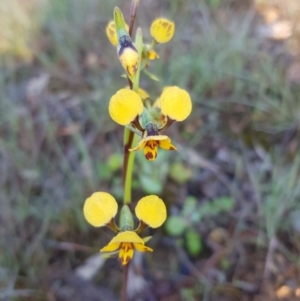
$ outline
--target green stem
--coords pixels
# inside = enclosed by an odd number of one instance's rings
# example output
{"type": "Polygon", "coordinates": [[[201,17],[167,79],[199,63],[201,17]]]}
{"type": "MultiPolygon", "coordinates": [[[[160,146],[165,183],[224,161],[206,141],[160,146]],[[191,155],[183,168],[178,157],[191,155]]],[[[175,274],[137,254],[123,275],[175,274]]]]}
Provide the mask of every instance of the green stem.
{"type": "Polygon", "coordinates": [[[153,39],[148,49],[151,50],[152,50],[157,46],[157,42],[153,39]]]}
{"type": "Polygon", "coordinates": [[[124,204],[130,204],[131,202],[131,193],[132,175],[134,162],[135,154],[134,152],[129,152],[129,150],[132,146],[134,141],[134,136],[135,134],[131,131],[129,129],[125,128],[124,135],[124,152],[123,169],[123,173],[124,193],[124,204]]]}
{"type": "MultiPolygon", "coordinates": [[[[135,154],[134,152],[129,152],[129,149],[133,147],[134,142],[135,134],[127,128],[125,128],[124,135],[124,149],[123,172],[124,196],[124,204],[130,205],[131,201],[131,195],[132,177],[135,154]]],[[[138,68],[133,81],[132,85],[129,85],[131,89],[137,92],[139,88],[140,72],[142,52],[143,48],[142,33],[140,29],[138,29],[137,32],[136,42],[138,51],[139,53],[139,57],[138,68]]],[[[133,22],[132,25],[133,27],[133,22]]]]}

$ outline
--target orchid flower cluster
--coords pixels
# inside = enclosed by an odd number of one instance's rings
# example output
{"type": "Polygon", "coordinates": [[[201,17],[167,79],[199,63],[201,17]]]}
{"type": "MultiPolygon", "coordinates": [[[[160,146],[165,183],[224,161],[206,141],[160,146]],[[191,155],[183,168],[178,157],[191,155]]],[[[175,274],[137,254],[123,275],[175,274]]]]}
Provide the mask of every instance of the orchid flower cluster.
{"type": "Polygon", "coordinates": [[[137,29],[134,42],[132,38],[132,34],[135,17],[139,0],[132,0],[131,8],[130,25],[127,25],[120,9],[115,7],[114,14],[114,20],[109,22],[106,28],[106,34],[112,45],[116,47],[118,58],[125,71],[129,86],[118,90],[110,99],[108,110],[112,120],[124,127],[124,159],[123,166],[124,204],[120,211],[120,221],[117,226],[115,219],[118,209],[118,204],[114,197],[106,192],[96,192],[85,201],[83,210],[85,218],[92,226],[97,227],[107,226],[115,232],[116,236],[104,247],[99,251],[111,254],[118,253],[122,265],[126,266],[133,257],[134,251],[147,252],[154,251],[144,244],[151,238],[142,238],[138,235],[147,227],[158,228],[165,222],[167,215],[166,207],[163,201],[156,195],[148,195],[139,200],[135,208],[135,214],[140,223],[134,228],[134,220],[131,211],[131,182],[135,151],[143,149],[145,158],[151,162],[157,158],[158,147],[167,150],[176,150],[169,137],[161,133],[177,121],[182,121],[188,117],[192,109],[191,99],[187,91],[176,86],[165,87],[159,97],[153,101],[147,92],[140,88],[139,83],[142,70],[151,78],[154,78],[147,70],[150,61],[160,58],[155,49],[157,45],[169,42],[173,37],[175,30],[175,23],[165,18],[160,18],[153,21],[150,28],[152,40],[150,44],[144,44],[141,28],[137,29]],[[140,137],[139,141],[134,145],[136,137],[140,137]]]}
{"type": "Polygon", "coordinates": [[[166,218],[166,207],[163,201],[158,197],[154,195],[147,196],[139,200],[135,209],[136,216],[139,220],[139,225],[134,231],[134,223],[132,214],[128,206],[123,206],[120,215],[120,227],[117,226],[114,219],[118,210],[118,205],[114,197],[108,193],[104,192],[97,192],[85,201],[83,212],[86,219],[90,224],[96,227],[108,226],[117,234],[108,244],[99,251],[112,253],[120,249],[119,255],[122,265],[126,265],[132,258],[135,250],[142,252],[152,252],[153,250],[145,245],[145,243],[149,238],[142,239],[138,234],[145,228],[148,226],[152,228],[160,227],[164,222],[166,218]]]}
{"type": "MultiPolygon", "coordinates": [[[[141,137],[139,144],[128,151],[135,151],[143,149],[146,159],[150,161],[155,160],[157,156],[157,147],[167,150],[176,150],[176,146],[172,145],[171,140],[168,136],[159,134],[164,130],[168,128],[174,121],[182,121],[188,117],[192,109],[192,103],[189,94],[184,90],[176,86],[164,88],[160,97],[151,106],[148,93],[140,88],[136,91],[127,89],[122,89],[112,96],[109,105],[109,113],[112,119],[117,123],[127,127],[141,137]]],[[[110,42],[117,47],[117,51],[119,59],[129,78],[134,81],[137,70],[143,70],[149,66],[149,60],[157,59],[160,57],[154,49],[159,44],[165,43],[171,40],[175,31],[175,24],[164,18],[160,18],[153,21],[150,28],[150,33],[153,39],[151,44],[142,44],[140,53],[125,29],[129,27],[121,22],[124,27],[117,27],[115,22],[111,21],[106,28],[106,32],[110,42]]]]}

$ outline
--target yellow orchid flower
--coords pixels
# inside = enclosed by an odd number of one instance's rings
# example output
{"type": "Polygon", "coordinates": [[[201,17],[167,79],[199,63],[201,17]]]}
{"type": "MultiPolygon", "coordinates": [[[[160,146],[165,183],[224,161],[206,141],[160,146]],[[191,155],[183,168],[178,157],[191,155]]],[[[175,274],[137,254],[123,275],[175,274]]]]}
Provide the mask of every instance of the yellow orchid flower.
{"type": "Polygon", "coordinates": [[[126,231],[118,233],[105,247],[104,247],[99,251],[102,252],[113,252],[119,249],[120,249],[119,253],[119,257],[121,261],[122,265],[126,265],[132,258],[134,254],[134,250],[136,250],[142,252],[150,252],[154,251],[151,248],[144,245],[144,240],[141,238],[139,236],[136,232],[132,231],[126,231]]]}
{"type": "Polygon", "coordinates": [[[126,36],[122,36],[119,40],[118,52],[118,56],[122,66],[130,77],[134,76],[137,71],[138,66],[138,61],[139,57],[138,52],[131,40],[129,36],[125,35],[126,36]]]}
{"type": "Polygon", "coordinates": [[[175,30],[175,23],[167,19],[163,18],[159,18],[155,20],[154,20],[151,25],[150,30],[151,35],[156,42],[159,43],[166,43],[170,41],[173,38],[175,30]]]}
{"type": "Polygon", "coordinates": [[[144,154],[147,160],[152,161],[156,159],[158,150],[158,146],[163,149],[168,150],[177,150],[177,149],[173,144],[172,146],[171,140],[168,136],[164,135],[158,135],[150,135],[145,137],[141,139],[136,147],[129,149],[129,151],[137,151],[143,149],[144,149],[144,154]]]}
{"type": "Polygon", "coordinates": [[[142,252],[152,252],[153,250],[149,247],[145,246],[145,242],[149,239],[142,239],[138,234],[146,227],[156,228],[162,225],[166,219],[167,216],[166,207],[163,201],[155,195],[146,196],[139,200],[135,209],[136,216],[140,220],[139,225],[134,231],[133,228],[133,218],[128,205],[123,205],[120,215],[120,219],[121,223],[120,228],[115,224],[114,219],[117,212],[118,205],[114,197],[108,193],[104,192],[96,192],[90,197],[86,199],[83,209],[85,219],[92,225],[96,227],[108,226],[118,234],[104,247],[99,251],[109,253],[119,250],[119,255],[122,265],[126,265],[132,258],[135,250],[142,252]]]}

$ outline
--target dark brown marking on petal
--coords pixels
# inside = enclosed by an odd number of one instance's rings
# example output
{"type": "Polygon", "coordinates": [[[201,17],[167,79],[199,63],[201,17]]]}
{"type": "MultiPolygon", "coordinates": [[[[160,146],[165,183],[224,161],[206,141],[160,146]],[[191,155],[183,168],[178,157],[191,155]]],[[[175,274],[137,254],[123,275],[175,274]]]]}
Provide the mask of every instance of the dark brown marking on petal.
{"type": "Polygon", "coordinates": [[[124,247],[123,245],[124,249],[125,254],[127,252],[129,247],[128,244],[129,243],[124,243],[124,247]]]}
{"type": "Polygon", "coordinates": [[[127,73],[131,75],[134,75],[136,73],[137,69],[137,63],[136,65],[128,66],[126,69],[127,73]],[[132,70],[132,74],[131,72],[132,70]]]}
{"type": "Polygon", "coordinates": [[[145,155],[146,159],[149,160],[153,160],[154,158],[152,153],[151,152],[147,152],[145,155]]]}
{"type": "Polygon", "coordinates": [[[170,145],[169,150],[177,150],[175,147],[171,146],[170,145]]]}
{"type": "Polygon", "coordinates": [[[154,150],[155,147],[153,141],[151,140],[152,141],[148,141],[146,144],[146,146],[152,150],[154,150]]]}

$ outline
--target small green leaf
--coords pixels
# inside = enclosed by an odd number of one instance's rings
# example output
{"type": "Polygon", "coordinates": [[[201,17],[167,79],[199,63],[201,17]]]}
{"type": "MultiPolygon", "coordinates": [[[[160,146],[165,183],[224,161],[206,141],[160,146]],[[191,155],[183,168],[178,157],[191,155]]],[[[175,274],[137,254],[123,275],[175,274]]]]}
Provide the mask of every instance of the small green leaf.
{"type": "Polygon", "coordinates": [[[190,255],[195,256],[199,254],[202,251],[203,247],[201,236],[195,231],[192,229],[188,229],[185,236],[186,236],[186,244],[188,251],[190,255]]]}
{"type": "Polygon", "coordinates": [[[225,257],[222,257],[220,263],[220,264],[222,268],[222,270],[226,270],[225,271],[229,269],[230,268],[230,264],[229,260],[225,257]]]}
{"type": "Polygon", "coordinates": [[[140,178],[140,183],[143,189],[146,193],[156,194],[160,194],[161,193],[163,188],[162,183],[160,180],[153,178],[149,177],[149,175],[141,175],[140,178]]]}
{"type": "Polygon", "coordinates": [[[180,184],[184,184],[185,183],[191,178],[192,174],[191,170],[186,167],[181,163],[180,162],[176,162],[171,165],[169,173],[170,177],[176,182],[180,184]]]}
{"type": "Polygon", "coordinates": [[[181,235],[185,230],[186,228],[186,222],[184,218],[179,216],[172,216],[167,219],[165,227],[166,227],[166,230],[170,235],[177,236],[181,235]]]}
{"type": "Polygon", "coordinates": [[[234,204],[234,200],[232,198],[228,197],[221,197],[213,200],[213,205],[217,211],[221,212],[224,211],[229,211],[233,208],[234,204]]]}
{"type": "Polygon", "coordinates": [[[108,158],[107,165],[109,169],[113,172],[114,172],[120,169],[122,165],[123,159],[121,155],[122,154],[116,153],[114,154],[113,154],[108,158]]]}
{"type": "Polygon", "coordinates": [[[159,81],[159,78],[155,75],[151,73],[145,69],[143,69],[143,71],[145,74],[146,75],[151,79],[155,81],[159,81]]]}
{"type": "Polygon", "coordinates": [[[100,180],[107,180],[111,178],[112,176],[112,170],[107,166],[109,165],[102,163],[104,162],[96,162],[95,165],[96,165],[96,169],[98,174],[98,177],[102,179],[100,180]]]}

